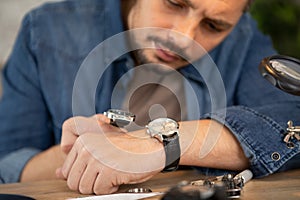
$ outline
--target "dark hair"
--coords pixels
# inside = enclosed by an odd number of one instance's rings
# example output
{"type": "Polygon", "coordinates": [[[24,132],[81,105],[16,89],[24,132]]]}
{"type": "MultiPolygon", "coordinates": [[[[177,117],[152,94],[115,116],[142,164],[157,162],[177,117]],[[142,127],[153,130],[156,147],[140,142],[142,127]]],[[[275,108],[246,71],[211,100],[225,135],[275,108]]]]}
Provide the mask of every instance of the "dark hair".
{"type": "Polygon", "coordinates": [[[253,0],[248,0],[248,1],[244,10],[244,12],[249,11],[250,8],[252,3],[255,1],[253,0]]]}

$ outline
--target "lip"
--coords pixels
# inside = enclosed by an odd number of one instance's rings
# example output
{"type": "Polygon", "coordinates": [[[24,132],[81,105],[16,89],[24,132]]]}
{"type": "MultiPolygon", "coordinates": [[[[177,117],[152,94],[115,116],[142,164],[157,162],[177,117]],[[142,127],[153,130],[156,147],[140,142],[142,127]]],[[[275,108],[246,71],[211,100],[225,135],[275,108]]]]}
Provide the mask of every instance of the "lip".
{"type": "Polygon", "coordinates": [[[166,50],[166,48],[164,48],[158,44],[156,43],[154,43],[156,55],[159,59],[165,62],[169,63],[174,62],[180,59],[179,58],[176,54],[175,54],[170,51],[171,50],[166,50]]]}

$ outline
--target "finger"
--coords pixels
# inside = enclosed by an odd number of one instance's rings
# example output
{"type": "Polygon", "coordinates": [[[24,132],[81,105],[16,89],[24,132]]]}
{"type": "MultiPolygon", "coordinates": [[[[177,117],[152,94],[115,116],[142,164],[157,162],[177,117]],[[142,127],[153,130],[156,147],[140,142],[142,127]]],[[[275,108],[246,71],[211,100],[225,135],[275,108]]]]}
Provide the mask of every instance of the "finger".
{"type": "Polygon", "coordinates": [[[99,123],[104,123],[109,124],[110,123],[110,119],[106,116],[102,114],[96,114],[95,116],[99,123]]]}
{"type": "Polygon", "coordinates": [[[105,174],[109,174],[106,172],[105,171],[103,167],[99,172],[97,176],[96,181],[95,181],[93,190],[96,195],[110,194],[116,192],[119,188],[119,186],[117,185],[113,185],[111,181],[114,178],[112,178],[110,173],[109,176],[110,177],[105,177],[105,174]]]}
{"type": "Polygon", "coordinates": [[[105,124],[101,125],[101,127],[104,133],[116,133],[118,134],[123,133],[127,133],[128,131],[126,129],[117,127],[110,124],[105,124]]]}
{"type": "Polygon", "coordinates": [[[61,175],[66,179],[68,178],[71,168],[75,161],[77,157],[77,149],[75,147],[71,149],[71,150],[67,156],[63,165],[61,168],[61,175]]]}
{"type": "Polygon", "coordinates": [[[110,124],[110,119],[104,115],[102,114],[98,114],[94,116],[97,118],[97,119],[100,126],[104,132],[119,132],[121,131],[119,127],[114,126],[110,124]]]}
{"type": "Polygon", "coordinates": [[[69,175],[67,179],[67,184],[71,190],[78,191],[79,191],[79,187],[80,181],[86,169],[87,165],[86,158],[88,158],[88,155],[86,155],[86,151],[85,149],[81,149],[81,151],[77,158],[71,167],[69,175]]]}
{"type": "Polygon", "coordinates": [[[76,121],[83,120],[82,117],[74,117],[68,119],[63,123],[62,128],[61,146],[62,151],[67,154],[68,154],[71,149],[73,146],[79,134],[79,133],[76,126],[76,121]]]}
{"type": "Polygon", "coordinates": [[[136,184],[147,181],[148,180],[152,177],[154,176],[149,174],[145,175],[147,174],[135,174],[137,175],[132,174],[131,177],[132,180],[125,184],[136,184]]]}
{"type": "Polygon", "coordinates": [[[102,171],[100,170],[102,169],[98,170],[97,167],[93,163],[89,163],[85,170],[85,171],[82,176],[79,185],[79,192],[83,194],[92,194],[93,192],[94,184],[98,175],[98,171],[102,171]]]}
{"type": "Polygon", "coordinates": [[[63,125],[62,126],[62,130],[70,131],[71,132],[76,132],[73,134],[77,135],[76,131],[75,120],[76,117],[71,117],[73,118],[70,118],[64,121],[63,125]]]}
{"type": "Polygon", "coordinates": [[[63,153],[68,154],[72,148],[75,142],[78,137],[79,136],[77,136],[70,132],[65,130],[62,131],[61,144],[60,142],[61,149],[63,153]]]}
{"type": "Polygon", "coordinates": [[[87,132],[101,132],[101,129],[99,129],[99,122],[95,116],[96,115],[89,117],[84,117],[80,116],[74,117],[67,121],[66,127],[70,129],[74,134],[75,135],[79,136],[87,132]],[[69,124],[69,128],[68,126],[69,124]]]}

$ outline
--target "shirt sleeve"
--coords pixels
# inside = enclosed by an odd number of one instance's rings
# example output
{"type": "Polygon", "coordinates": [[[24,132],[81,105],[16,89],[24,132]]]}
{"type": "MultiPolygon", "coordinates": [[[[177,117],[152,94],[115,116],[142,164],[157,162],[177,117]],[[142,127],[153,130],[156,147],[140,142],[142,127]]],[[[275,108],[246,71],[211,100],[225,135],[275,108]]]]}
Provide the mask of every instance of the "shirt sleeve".
{"type": "Polygon", "coordinates": [[[299,110],[297,103],[291,101],[284,104],[287,106],[275,104],[256,108],[252,108],[241,106],[236,106],[228,108],[224,112],[209,113],[206,117],[223,123],[229,129],[239,142],[247,158],[249,158],[250,164],[250,169],[253,173],[255,177],[262,177],[273,173],[279,170],[292,161],[294,165],[284,168],[287,170],[296,167],[297,164],[299,168],[300,160],[296,157],[299,152],[299,142],[295,139],[292,140],[294,147],[292,148],[287,146],[283,139],[285,135],[286,126],[279,121],[284,121],[285,117],[283,113],[287,112],[286,108],[292,113],[289,117],[293,118],[298,117],[295,110],[299,110]]]}
{"type": "MultiPolygon", "coordinates": [[[[232,79],[236,78],[236,83],[225,85],[230,92],[227,94],[230,99],[227,108],[223,110],[220,109],[204,115],[204,118],[215,120],[225,125],[237,139],[245,155],[249,160],[251,170],[255,177],[262,177],[277,172],[296,168],[300,168],[299,143],[296,138],[291,139],[292,144],[288,145],[283,141],[286,134],[287,122],[291,119],[295,125],[300,125],[300,97],[288,94],[276,88],[261,76],[258,68],[259,64],[263,58],[276,54],[276,52],[272,46],[271,40],[260,32],[253,20],[248,20],[252,34],[247,35],[247,40],[249,45],[244,45],[243,52],[234,50],[232,52],[239,56],[235,58],[233,53],[226,57],[234,62],[227,63],[236,63],[229,65],[224,71],[224,75],[231,74],[235,75],[232,79]]],[[[199,169],[206,174],[219,174],[217,169],[199,169]]],[[[238,43],[234,43],[234,46],[238,46],[238,43]]],[[[231,39],[237,38],[235,35],[231,39]]]]}
{"type": "Polygon", "coordinates": [[[40,87],[36,60],[34,54],[34,43],[32,39],[33,27],[30,14],[24,18],[24,20],[12,52],[2,72],[2,90],[3,92],[0,103],[0,154],[0,176],[2,182],[6,183],[19,181],[20,175],[27,161],[38,152],[49,147],[50,143],[53,139],[50,133],[50,126],[48,114],[40,87]]]}
{"type": "Polygon", "coordinates": [[[41,151],[37,149],[28,148],[24,148],[19,150],[18,150],[11,153],[1,159],[0,164],[0,183],[7,183],[18,182],[23,169],[28,160],[41,151]]]}
{"type": "Polygon", "coordinates": [[[299,142],[294,137],[292,140],[293,146],[288,146],[283,140],[286,134],[287,122],[291,119],[295,125],[300,125],[300,97],[288,94],[276,88],[261,76],[258,67],[261,60],[265,57],[273,55],[276,53],[273,49],[271,41],[263,35],[253,26],[253,35],[245,57],[242,63],[241,70],[237,84],[236,83],[233,99],[233,104],[225,110],[213,113],[207,114],[206,117],[216,120],[224,124],[232,132],[239,142],[246,156],[250,162],[250,167],[255,177],[262,177],[280,171],[300,167],[299,152],[299,142]]]}

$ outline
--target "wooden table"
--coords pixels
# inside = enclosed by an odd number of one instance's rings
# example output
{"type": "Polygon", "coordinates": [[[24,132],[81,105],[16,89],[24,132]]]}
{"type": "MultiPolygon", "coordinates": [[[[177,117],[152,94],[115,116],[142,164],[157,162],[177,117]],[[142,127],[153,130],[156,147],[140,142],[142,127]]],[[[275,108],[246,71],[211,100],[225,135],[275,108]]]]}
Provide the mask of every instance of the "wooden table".
{"type": "MultiPolygon", "coordinates": [[[[253,179],[244,186],[241,198],[243,200],[256,200],[261,199],[266,200],[270,199],[274,200],[278,200],[282,199],[287,200],[300,199],[300,169],[298,170],[294,170],[282,173],[278,173],[261,179],[253,179]]],[[[0,193],[19,194],[29,196],[39,200],[64,200],[68,198],[81,197],[87,196],[69,190],[65,181],[59,180],[54,180],[52,181],[45,181],[22,183],[0,185],[0,193]]],[[[169,173],[162,173],[154,177],[150,180],[144,183],[135,185],[127,185],[121,186],[119,192],[123,192],[132,187],[148,187],[155,191],[165,191],[172,186],[183,180],[189,180],[187,181],[198,180],[204,176],[190,170],[185,170],[169,173]]],[[[150,198],[153,199],[161,199],[159,198],[150,198]]]]}

